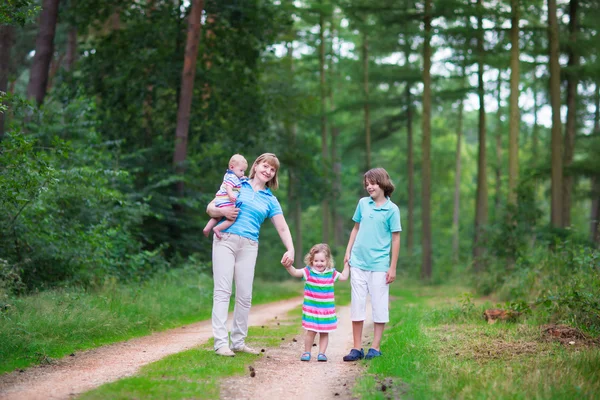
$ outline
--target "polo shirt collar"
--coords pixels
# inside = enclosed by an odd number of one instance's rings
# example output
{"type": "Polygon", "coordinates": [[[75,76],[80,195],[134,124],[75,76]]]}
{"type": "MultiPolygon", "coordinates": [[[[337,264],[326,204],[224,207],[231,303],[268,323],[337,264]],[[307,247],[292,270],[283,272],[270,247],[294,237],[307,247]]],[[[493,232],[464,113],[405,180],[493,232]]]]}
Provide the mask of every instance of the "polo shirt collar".
{"type": "MultiPolygon", "coordinates": [[[[273,196],[272,192],[269,187],[258,191],[258,193],[262,193],[269,196],[273,196]]],[[[247,185],[252,191],[253,189],[249,181],[249,178],[245,178],[241,179],[241,181],[242,186],[245,185],[247,185]]]]}
{"type": "Polygon", "coordinates": [[[372,205],[373,208],[379,210],[386,210],[390,209],[390,206],[391,202],[389,197],[386,197],[386,202],[382,205],[378,207],[379,206],[376,206],[375,202],[370,196],[369,198],[369,204],[372,205]]]}

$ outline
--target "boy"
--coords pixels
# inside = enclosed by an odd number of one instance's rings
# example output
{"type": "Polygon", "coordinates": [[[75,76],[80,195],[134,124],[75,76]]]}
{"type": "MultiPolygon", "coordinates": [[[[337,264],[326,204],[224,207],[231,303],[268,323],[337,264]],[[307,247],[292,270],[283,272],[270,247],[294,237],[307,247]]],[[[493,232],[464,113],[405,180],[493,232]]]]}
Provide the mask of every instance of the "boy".
{"type": "Polygon", "coordinates": [[[347,361],[356,361],[363,358],[370,359],[381,356],[380,345],[385,324],[389,321],[389,284],[395,280],[397,263],[400,245],[400,237],[401,225],[399,207],[388,198],[394,192],[394,187],[386,170],[382,168],[368,170],[364,175],[364,186],[370,196],[360,199],[353,217],[355,225],[351,233],[347,247],[344,262],[348,262],[351,268],[351,314],[354,348],[342,360],[347,361]],[[371,347],[365,356],[361,343],[365,315],[367,294],[371,296],[372,310],[374,326],[374,337],[371,347]]]}

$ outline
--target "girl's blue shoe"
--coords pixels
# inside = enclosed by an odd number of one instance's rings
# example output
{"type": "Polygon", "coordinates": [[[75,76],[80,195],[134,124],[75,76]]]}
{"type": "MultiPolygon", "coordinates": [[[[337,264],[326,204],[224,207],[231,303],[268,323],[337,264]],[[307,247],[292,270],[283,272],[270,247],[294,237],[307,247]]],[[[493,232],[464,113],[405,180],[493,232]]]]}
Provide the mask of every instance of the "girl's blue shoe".
{"type": "Polygon", "coordinates": [[[311,357],[311,353],[307,352],[305,352],[301,355],[300,360],[303,361],[310,361],[311,357]]]}
{"type": "Polygon", "coordinates": [[[317,359],[317,361],[322,362],[326,362],[328,361],[327,356],[323,353],[319,353],[317,359]]]}

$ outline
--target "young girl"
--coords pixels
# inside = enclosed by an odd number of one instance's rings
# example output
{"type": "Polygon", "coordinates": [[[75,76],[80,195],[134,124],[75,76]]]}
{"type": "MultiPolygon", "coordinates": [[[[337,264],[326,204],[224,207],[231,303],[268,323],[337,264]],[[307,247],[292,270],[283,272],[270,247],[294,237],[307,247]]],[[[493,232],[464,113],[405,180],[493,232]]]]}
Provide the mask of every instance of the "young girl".
{"type": "Polygon", "coordinates": [[[289,274],[305,280],[302,325],[306,330],[305,342],[305,351],[301,356],[301,361],[311,361],[311,351],[316,334],[320,335],[317,360],[323,362],[328,361],[325,354],[328,343],[328,333],[334,331],[337,326],[337,319],[335,311],[334,284],[335,280],[346,281],[349,276],[349,264],[345,264],[342,273],[334,269],[334,263],[329,246],[325,244],[317,244],[311,248],[310,252],[305,256],[304,262],[307,266],[301,269],[297,269],[292,266],[285,267],[289,274]]]}

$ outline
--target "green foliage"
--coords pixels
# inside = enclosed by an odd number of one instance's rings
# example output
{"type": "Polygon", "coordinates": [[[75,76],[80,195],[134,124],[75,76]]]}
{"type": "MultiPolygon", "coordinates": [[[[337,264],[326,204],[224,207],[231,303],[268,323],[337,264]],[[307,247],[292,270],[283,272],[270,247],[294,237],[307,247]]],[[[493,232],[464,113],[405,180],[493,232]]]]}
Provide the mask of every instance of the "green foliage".
{"type": "Polygon", "coordinates": [[[0,25],[10,25],[14,24],[22,26],[28,21],[32,19],[38,13],[41,7],[34,4],[37,2],[30,0],[3,0],[0,6],[0,25]]]}

